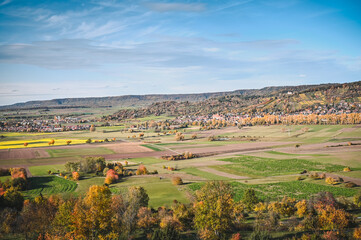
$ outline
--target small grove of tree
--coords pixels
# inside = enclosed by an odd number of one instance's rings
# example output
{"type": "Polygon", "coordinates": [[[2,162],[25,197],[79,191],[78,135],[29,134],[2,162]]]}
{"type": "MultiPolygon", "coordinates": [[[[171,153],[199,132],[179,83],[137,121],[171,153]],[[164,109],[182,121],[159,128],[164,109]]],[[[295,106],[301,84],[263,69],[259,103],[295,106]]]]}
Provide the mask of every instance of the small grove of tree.
{"type": "Polygon", "coordinates": [[[142,164],[140,164],[136,172],[136,175],[145,175],[149,174],[149,172],[146,167],[142,164]]]}
{"type": "Polygon", "coordinates": [[[106,174],[105,183],[109,185],[116,182],[119,178],[119,176],[115,170],[113,169],[109,169],[106,174]]]}
{"type": "Polygon", "coordinates": [[[177,141],[183,141],[185,137],[181,132],[177,132],[175,138],[177,141]]]}
{"type": "Polygon", "coordinates": [[[21,178],[25,180],[27,180],[27,173],[25,168],[10,168],[9,171],[10,171],[11,177],[12,179],[21,178]]]}
{"type": "MultiPolygon", "coordinates": [[[[294,239],[361,239],[361,228],[356,225],[350,212],[344,210],[346,206],[341,200],[337,201],[331,193],[320,193],[310,198],[296,202],[291,198],[285,197],[280,201],[270,202],[258,202],[253,209],[248,211],[257,213],[253,222],[244,223],[244,211],[246,207],[243,202],[237,202],[233,200],[231,186],[222,182],[207,182],[196,194],[196,198],[192,204],[184,204],[174,201],[172,208],[161,207],[157,210],[148,208],[149,197],[143,187],[129,187],[127,192],[120,195],[112,195],[108,186],[91,186],[84,197],[63,199],[57,195],[48,197],[40,196],[30,200],[24,200],[21,193],[14,187],[8,187],[0,198],[0,234],[14,238],[37,239],[152,239],[179,239],[181,231],[190,232],[197,230],[200,239],[230,239],[234,240],[242,237],[239,233],[245,230],[252,231],[248,239],[271,239],[270,232],[275,231],[284,231],[295,232],[294,239]],[[280,223],[280,216],[285,216],[284,220],[280,223]],[[302,232],[307,232],[301,236],[302,232]]],[[[357,205],[349,204],[350,209],[357,209],[357,205]]],[[[2,183],[0,188],[4,188],[2,183]]]]}
{"type": "Polygon", "coordinates": [[[89,173],[102,172],[106,166],[106,163],[104,157],[88,157],[83,160],[79,162],[67,162],[65,165],[65,169],[67,172],[71,172],[78,171],[89,173]]]}

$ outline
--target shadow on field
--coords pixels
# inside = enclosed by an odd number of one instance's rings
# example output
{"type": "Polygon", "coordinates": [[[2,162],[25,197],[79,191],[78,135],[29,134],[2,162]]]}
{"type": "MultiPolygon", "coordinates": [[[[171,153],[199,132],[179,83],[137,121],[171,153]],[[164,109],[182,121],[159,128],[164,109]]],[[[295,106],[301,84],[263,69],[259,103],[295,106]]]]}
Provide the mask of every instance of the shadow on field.
{"type": "Polygon", "coordinates": [[[28,190],[41,189],[50,187],[48,183],[54,181],[54,176],[47,176],[45,177],[33,177],[28,179],[29,184],[28,185],[28,190]]]}

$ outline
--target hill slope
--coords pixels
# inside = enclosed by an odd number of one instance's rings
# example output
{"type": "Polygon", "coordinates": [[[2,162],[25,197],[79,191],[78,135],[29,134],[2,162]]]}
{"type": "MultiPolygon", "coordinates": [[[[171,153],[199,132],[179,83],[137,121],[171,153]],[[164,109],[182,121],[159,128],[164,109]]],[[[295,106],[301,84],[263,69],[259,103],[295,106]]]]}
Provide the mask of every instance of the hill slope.
{"type": "Polygon", "coordinates": [[[285,114],[305,111],[323,113],[337,113],[344,111],[360,112],[361,100],[361,82],[355,82],[344,84],[331,84],[314,86],[275,88],[262,89],[258,92],[254,90],[253,94],[235,94],[212,98],[197,102],[193,102],[185,101],[181,102],[171,101],[166,101],[154,103],[147,107],[138,109],[125,109],[107,117],[107,119],[122,119],[142,117],[153,115],[170,115],[174,116],[193,115],[204,115],[220,113],[225,114],[231,113],[236,114],[285,114]],[[259,93],[263,90],[263,94],[259,93]]]}
{"type": "Polygon", "coordinates": [[[108,97],[73,98],[68,98],[39,101],[31,101],[23,103],[17,103],[12,105],[0,106],[0,110],[32,109],[51,108],[78,108],[101,107],[110,107],[108,106],[125,108],[142,107],[147,106],[153,103],[165,101],[175,101],[180,102],[184,101],[193,102],[197,102],[213,98],[232,95],[251,96],[267,96],[277,94],[281,92],[296,91],[300,91],[312,88],[318,86],[330,86],[336,84],[326,84],[324,85],[313,85],[291,86],[267,87],[260,89],[252,89],[238,90],[226,92],[205,93],[183,94],[164,94],[142,95],[131,95],[108,97]]]}

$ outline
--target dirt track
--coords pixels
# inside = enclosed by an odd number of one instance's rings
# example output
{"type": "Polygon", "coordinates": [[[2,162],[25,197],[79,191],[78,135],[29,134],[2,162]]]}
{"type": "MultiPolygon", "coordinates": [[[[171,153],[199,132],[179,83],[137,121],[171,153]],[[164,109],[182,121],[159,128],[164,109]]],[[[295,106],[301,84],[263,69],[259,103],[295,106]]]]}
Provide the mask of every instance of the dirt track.
{"type": "Polygon", "coordinates": [[[208,167],[202,167],[204,168],[200,168],[200,170],[211,173],[216,175],[225,177],[233,179],[248,179],[248,177],[242,176],[240,176],[224,172],[219,171],[208,167]]]}

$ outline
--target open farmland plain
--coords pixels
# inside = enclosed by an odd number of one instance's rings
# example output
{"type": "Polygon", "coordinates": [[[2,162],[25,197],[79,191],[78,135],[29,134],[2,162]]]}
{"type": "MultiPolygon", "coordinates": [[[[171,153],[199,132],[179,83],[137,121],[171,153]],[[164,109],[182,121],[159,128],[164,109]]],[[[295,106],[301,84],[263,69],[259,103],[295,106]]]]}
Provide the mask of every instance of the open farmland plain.
{"type": "MultiPolygon", "coordinates": [[[[323,180],[316,180],[306,176],[314,172],[328,174],[361,185],[361,162],[359,157],[361,153],[361,127],[357,125],[309,125],[307,132],[301,131],[306,126],[275,126],[257,126],[240,128],[232,127],[202,131],[195,127],[186,128],[182,130],[185,137],[184,141],[176,141],[174,133],[159,134],[151,131],[140,131],[132,133],[122,132],[120,127],[98,127],[95,132],[86,131],[38,134],[18,133],[1,133],[0,166],[5,167],[25,167],[31,176],[45,177],[46,187],[39,189],[31,185],[33,189],[25,192],[26,196],[33,197],[37,194],[67,193],[83,194],[91,184],[103,184],[105,177],[90,178],[86,177],[69,187],[57,187],[59,176],[48,178],[48,171],[63,172],[65,162],[77,162],[88,156],[102,156],[109,162],[128,160],[130,169],[135,172],[138,166],[143,163],[149,171],[157,171],[159,175],[130,176],[122,178],[120,182],[110,186],[113,192],[123,191],[130,185],[140,185],[149,190],[152,208],[171,204],[175,198],[187,202],[197,188],[209,180],[222,180],[232,183],[236,196],[241,196],[244,188],[255,188],[262,199],[275,199],[281,197],[294,187],[297,191],[291,195],[300,198],[321,191],[329,191],[338,196],[350,197],[361,188],[345,188],[345,183],[330,186],[323,180]],[[174,161],[160,159],[164,155],[180,154],[188,151],[200,157],[174,161]],[[170,180],[175,176],[180,176],[186,184],[174,187],[170,180]],[[209,136],[216,136],[219,141],[208,141],[209,136]],[[54,146],[46,144],[53,138],[55,142],[54,146]],[[84,143],[89,138],[94,139],[91,143],[84,143]],[[350,167],[350,172],[343,171],[345,167],[350,167]],[[100,142],[106,138],[112,142],[100,142]],[[66,146],[66,140],[72,140],[70,144],[66,146]],[[190,137],[197,133],[196,140],[190,137]],[[28,147],[24,146],[23,142],[29,142],[28,147]],[[170,172],[169,167],[175,170],[170,172]],[[140,137],[140,132],[145,135],[140,137]]],[[[71,181],[62,179],[65,183],[71,181]]]]}

